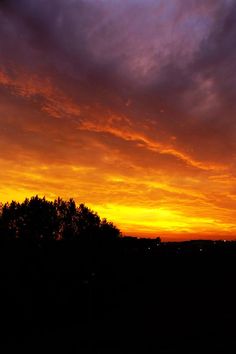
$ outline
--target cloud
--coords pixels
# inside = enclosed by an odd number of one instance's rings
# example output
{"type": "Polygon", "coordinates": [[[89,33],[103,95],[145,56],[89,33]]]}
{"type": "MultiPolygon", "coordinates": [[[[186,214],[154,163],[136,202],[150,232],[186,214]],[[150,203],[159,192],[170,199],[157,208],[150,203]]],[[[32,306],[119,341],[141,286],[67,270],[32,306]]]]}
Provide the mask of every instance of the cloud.
{"type": "MultiPolygon", "coordinates": [[[[236,108],[236,82],[235,75],[236,49],[234,44],[236,32],[236,5],[234,0],[170,0],[129,0],[125,1],[91,0],[59,0],[55,2],[43,0],[6,0],[0,2],[0,107],[1,155],[2,161],[15,161],[16,165],[23,159],[31,166],[56,164],[50,178],[57,180],[55,171],[62,166],[75,166],[86,169],[95,168],[96,174],[90,174],[79,190],[91,188],[96,198],[89,197],[89,202],[98,204],[99,196],[109,201],[104,190],[110,170],[123,178],[133,178],[133,182],[125,188],[130,204],[141,203],[131,187],[134,180],[147,179],[146,184],[152,188],[155,178],[173,180],[176,189],[186,188],[191,179],[191,193],[203,194],[202,215],[206,212],[206,199],[209,213],[212,205],[221,206],[227,225],[232,223],[229,210],[234,208],[235,180],[231,177],[235,174],[236,140],[235,112],[236,108]],[[226,174],[233,185],[224,184],[227,179],[226,174]],[[217,175],[217,180],[208,179],[217,175]],[[102,178],[95,183],[98,175],[102,178]],[[193,182],[194,178],[198,181],[197,185],[193,182]]],[[[169,196],[165,188],[162,196],[170,208],[179,208],[175,193],[169,196]]],[[[187,214],[184,203],[190,207],[185,196],[182,195],[181,209],[187,214]]],[[[75,175],[71,172],[68,182],[75,187],[75,175]]],[[[151,194],[147,192],[146,207],[151,200],[151,194]]],[[[219,219],[219,211],[214,213],[213,220],[219,219]]],[[[121,186],[109,184],[110,189],[121,186]]],[[[113,194],[114,200],[118,203],[117,195],[113,194]]],[[[139,182],[140,188],[147,189],[139,182]]]]}

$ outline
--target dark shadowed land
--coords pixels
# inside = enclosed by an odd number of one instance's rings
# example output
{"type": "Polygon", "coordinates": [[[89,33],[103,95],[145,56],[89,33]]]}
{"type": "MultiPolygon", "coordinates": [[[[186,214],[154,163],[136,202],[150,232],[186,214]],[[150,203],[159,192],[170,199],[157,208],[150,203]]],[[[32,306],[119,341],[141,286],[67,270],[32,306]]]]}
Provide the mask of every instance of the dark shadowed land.
{"type": "Polygon", "coordinates": [[[100,219],[97,215],[84,206],[72,209],[73,203],[60,201],[61,213],[54,214],[52,204],[36,197],[22,204],[4,206],[8,209],[1,213],[1,230],[0,249],[1,345],[7,344],[4,354],[22,350],[26,352],[54,353],[61,351],[68,353],[184,353],[192,354],[209,353],[236,353],[235,323],[236,313],[236,242],[212,241],[196,241],[173,243],[162,243],[160,239],[153,240],[122,237],[118,229],[112,224],[100,219]],[[53,232],[46,227],[51,219],[55,223],[53,232]],[[50,217],[42,212],[50,209],[50,217]],[[20,232],[22,226],[25,233],[20,232]],[[23,214],[16,214],[23,210],[23,214]]]}

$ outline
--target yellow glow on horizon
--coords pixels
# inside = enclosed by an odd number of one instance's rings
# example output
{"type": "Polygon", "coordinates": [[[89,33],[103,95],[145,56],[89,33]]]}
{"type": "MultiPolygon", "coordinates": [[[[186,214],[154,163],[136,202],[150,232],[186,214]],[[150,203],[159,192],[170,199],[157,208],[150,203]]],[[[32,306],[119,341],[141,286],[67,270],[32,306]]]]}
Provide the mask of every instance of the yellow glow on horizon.
{"type": "Polygon", "coordinates": [[[25,160],[25,164],[13,164],[9,161],[0,161],[3,167],[0,173],[1,182],[0,189],[0,201],[5,202],[13,200],[20,201],[35,195],[43,196],[52,201],[59,196],[65,199],[74,198],[77,204],[84,203],[90,208],[98,213],[100,217],[106,218],[119,227],[124,235],[132,235],[154,237],[158,235],[169,238],[183,237],[188,239],[192,235],[199,237],[214,237],[214,235],[225,235],[232,238],[236,235],[236,228],[232,214],[226,203],[235,203],[235,194],[227,192],[223,194],[223,190],[227,191],[229,184],[229,175],[213,176],[206,185],[206,179],[202,182],[200,178],[186,177],[181,180],[165,175],[156,176],[152,175],[139,177],[140,170],[133,175],[127,175],[120,173],[112,174],[106,172],[102,173],[94,166],[86,166],[77,163],[68,165],[41,163],[35,165],[30,161],[25,160]],[[222,193],[216,195],[215,190],[220,184],[222,193]],[[220,205],[211,204],[213,199],[214,203],[220,198],[220,205]],[[196,184],[199,188],[195,188],[196,184]]]}
{"type": "Polygon", "coordinates": [[[166,208],[156,208],[156,209],[137,207],[132,207],[121,205],[113,205],[112,204],[105,206],[95,206],[95,208],[101,216],[106,217],[110,220],[116,220],[119,226],[128,233],[133,233],[133,230],[139,230],[135,233],[138,235],[143,232],[146,234],[154,235],[154,229],[156,234],[159,233],[182,233],[190,233],[198,232],[200,233],[208,231],[216,231],[219,227],[226,232],[232,229],[233,224],[221,224],[216,220],[205,217],[200,217],[188,216],[166,208]]]}

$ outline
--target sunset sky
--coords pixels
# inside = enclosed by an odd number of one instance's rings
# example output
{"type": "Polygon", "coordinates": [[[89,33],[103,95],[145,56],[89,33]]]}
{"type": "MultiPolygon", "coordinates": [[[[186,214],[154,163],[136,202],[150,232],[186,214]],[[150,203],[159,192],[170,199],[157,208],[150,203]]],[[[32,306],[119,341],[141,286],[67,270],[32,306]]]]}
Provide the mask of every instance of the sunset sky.
{"type": "Polygon", "coordinates": [[[82,202],[113,222],[127,235],[160,236],[165,239],[216,238],[236,238],[236,0],[0,0],[0,201],[21,200],[37,194],[52,200],[58,196],[68,199],[72,196],[78,204],[82,202]]]}

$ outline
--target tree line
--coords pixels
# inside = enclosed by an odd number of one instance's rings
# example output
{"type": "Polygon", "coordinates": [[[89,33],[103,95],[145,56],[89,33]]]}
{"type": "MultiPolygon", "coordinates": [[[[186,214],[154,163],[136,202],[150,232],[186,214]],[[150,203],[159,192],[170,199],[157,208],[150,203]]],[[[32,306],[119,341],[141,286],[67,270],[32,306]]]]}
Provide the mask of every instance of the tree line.
{"type": "Polygon", "coordinates": [[[103,240],[105,241],[117,239],[121,236],[121,232],[113,223],[99,217],[97,213],[93,211],[83,204],[81,204],[77,207],[73,198],[66,201],[60,198],[53,201],[49,201],[44,198],[36,197],[26,198],[22,203],[14,201],[10,203],[6,203],[1,206],[0,217],[0,236],[8,240],[17,239],[40,241],[59,240],[103,240]]]}

